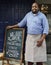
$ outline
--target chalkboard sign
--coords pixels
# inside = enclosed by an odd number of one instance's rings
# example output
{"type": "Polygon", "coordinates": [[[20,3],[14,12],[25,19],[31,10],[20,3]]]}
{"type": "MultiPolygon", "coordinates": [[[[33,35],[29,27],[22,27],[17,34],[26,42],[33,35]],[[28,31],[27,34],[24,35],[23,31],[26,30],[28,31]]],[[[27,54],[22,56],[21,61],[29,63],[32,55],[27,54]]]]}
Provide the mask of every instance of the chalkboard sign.
{"type": "Polygon", "coordinates": [[[24,37],[24,28],[15,28],[11,29],[7,29],[5,35],[5,46],[4,44],[5,48],[4,57],[10,59],[12,59],[21,60],[22,58],[23,45],[24,37]]]}

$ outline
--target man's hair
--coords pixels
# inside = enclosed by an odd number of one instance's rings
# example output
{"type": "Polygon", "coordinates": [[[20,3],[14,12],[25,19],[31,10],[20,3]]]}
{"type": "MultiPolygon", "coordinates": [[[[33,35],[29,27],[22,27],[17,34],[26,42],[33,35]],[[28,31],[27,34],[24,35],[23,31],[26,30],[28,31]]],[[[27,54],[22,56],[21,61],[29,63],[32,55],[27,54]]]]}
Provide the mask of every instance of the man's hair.
{"type": "Polygon", "coordinates": [[[37,2],[33,2],[32,5],[35,3],[38,5],[39,8],[39,3],[37,2]]]}

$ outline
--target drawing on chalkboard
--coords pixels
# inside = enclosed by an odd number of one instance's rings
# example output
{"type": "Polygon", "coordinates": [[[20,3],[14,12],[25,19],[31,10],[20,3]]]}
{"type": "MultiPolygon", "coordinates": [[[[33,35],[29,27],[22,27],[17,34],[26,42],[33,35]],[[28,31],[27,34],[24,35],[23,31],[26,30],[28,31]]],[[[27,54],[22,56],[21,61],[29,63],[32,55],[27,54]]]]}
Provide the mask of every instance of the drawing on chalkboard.
{"type": "Polygon", "coordinates": [[[13,59],[20,60],[22,59],[22,55],[21,57],[23,49],[24,37],[24,28],[14,28],[16,29],[12,29],[6,30],[5,39],[6,39],[5,44],[5,53],[4,54],[5,58],[13,59]]]}
{"type": "Polygon", "coordinates": [[[18,31],[14,32],[10,32],[8,37],[8,41],[14,41],[21,42],[21,39],[22,31],[16,32],[18,31]]]}

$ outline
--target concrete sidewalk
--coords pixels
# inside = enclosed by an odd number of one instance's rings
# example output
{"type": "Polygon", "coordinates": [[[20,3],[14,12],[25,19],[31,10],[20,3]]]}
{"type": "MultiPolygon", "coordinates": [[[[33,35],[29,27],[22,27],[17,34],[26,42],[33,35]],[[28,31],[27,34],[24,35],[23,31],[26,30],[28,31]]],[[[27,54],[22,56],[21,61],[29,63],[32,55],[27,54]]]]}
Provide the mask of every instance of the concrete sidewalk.
{"type": "MultiPolygon", "coordinates": [[[[48,54],[47,58],[48,56],[48,58],[47,62],[42,65],[51,65],[51,54],[48,54]]],[[[20,65],[20,63],[13,60],[12,60],[8,62],[12,65],[20,65]]],[[[2,60],[0,60],[0,65],[2,65],[2,60]]],[[[26,61],[25,64],[26,65],[28,65],[26,61]]],[[[3,62],[8,63],[6,61],[3,62]]],[[[24,63],[21,64],[24,65],[24,63]]],[[[36,63],[33,64],[36,65],[36,63]]],[[[5,64],[3,65],[8,65],[6,64],[5,64]]]]}
{"type": "MultiPolygon", "coordinates": [[[[13,61],[8,62],[11,64],[9,65],[20,65],[20,63],[13,61]]],[[[42,65],[51,65],[51,62],[47,62],[42,65]]],[[[0,65],[2,65],[2,61],[0,61],[0,65]]],[[[7,65],[6,60],[4,65],[7,65]]],[[[32,64],[35,65],[36,65],[36,63],[32,64]]],[[[27,63],[25,65],[29,65],[27,63]]],[[[23,62],[22,65],[24,65],[24,64],[23,62]]]]}

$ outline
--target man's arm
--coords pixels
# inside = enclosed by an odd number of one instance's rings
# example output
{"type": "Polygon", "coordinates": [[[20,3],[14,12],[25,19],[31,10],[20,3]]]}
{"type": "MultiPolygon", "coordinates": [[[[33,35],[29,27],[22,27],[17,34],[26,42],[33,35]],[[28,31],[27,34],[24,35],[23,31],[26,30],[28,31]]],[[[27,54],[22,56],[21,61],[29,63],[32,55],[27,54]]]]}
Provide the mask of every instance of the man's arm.
{"type": "Polygon", "coordinates": [[[46,34],[43,34],[39,40],[37,42],[37,46],[40,47],[41,46],[43,42],[46,37],[46,34]]]}
{"type": "Polygon", "coordinates": [[[17,24],[16,25],[8,26],[5,28],[8,29],[19,27],[17,24]]]}
{"type": "Polygon", "coordinates": [[[43,42],[46,37],[47,34],[48,36],[49,30],[49,26],[48,21],[45,15],[43,15],[42,22],[43,29],[43,33],[41,37],[37,42],[37,45],[38,47],[42,45],[43,42]]]}
{"type": "Polygon", "coordinates": [[[27,14],[19,23],[15,25],[5,27],[8,29],[18,27],[22,27],[26,25],[27,18],[27,14]]]}

